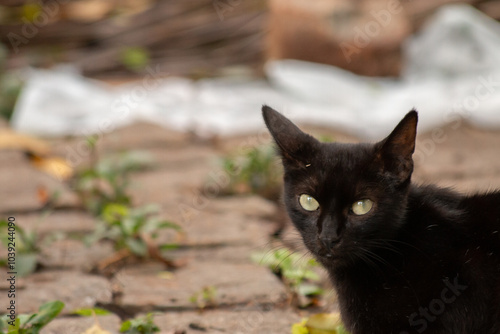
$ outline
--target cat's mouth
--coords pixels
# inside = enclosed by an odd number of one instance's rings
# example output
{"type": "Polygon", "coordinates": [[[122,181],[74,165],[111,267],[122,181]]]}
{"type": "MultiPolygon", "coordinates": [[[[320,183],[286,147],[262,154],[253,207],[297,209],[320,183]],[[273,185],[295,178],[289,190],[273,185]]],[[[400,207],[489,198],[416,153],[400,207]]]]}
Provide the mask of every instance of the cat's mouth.
{"type": "Polygon", "coordinates": [[[324,259],[331,260],[335,260],[333,259],[338,258],[338,256],[337,251],[336,253],[334,249],[327,249],[323,247],[321,247],[316,253],[318,256],[324,259]]]}

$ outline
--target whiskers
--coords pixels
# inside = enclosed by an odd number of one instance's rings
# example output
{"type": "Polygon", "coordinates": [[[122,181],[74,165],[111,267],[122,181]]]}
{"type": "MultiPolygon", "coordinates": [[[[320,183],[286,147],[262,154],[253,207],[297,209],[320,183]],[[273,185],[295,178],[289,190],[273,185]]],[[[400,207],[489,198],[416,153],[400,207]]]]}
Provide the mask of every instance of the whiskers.
{"type": "Polygon", "coordinates": [[[351,260],[359,260],[366,264],[370,269],[378,274],[387,274],[387,269],[391,269],[398,274],[400,271],[395,264],[394,259],[402,259],[404,256],[401,245],[397,246],[396,245],[399,241],[387,239],[371,239],[358,242],[352,246],[350,250],[346,252],[351,260]]]}

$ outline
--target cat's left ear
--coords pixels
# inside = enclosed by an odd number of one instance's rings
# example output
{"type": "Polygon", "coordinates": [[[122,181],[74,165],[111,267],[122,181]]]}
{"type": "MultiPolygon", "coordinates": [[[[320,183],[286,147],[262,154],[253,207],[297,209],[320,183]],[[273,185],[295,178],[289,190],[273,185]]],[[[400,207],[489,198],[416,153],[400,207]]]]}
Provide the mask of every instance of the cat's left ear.
{"type": "Polygon", "coordinates": [[[388,172],[402,182],[407,181],[411,176],[413,169],[413,162],[412,155],[415,150],[415,144],[417,129],[418,115],[415,110],[411,110],[400,122],[388,137],[378,143],[379,148],[377,153],[376,158],[381,164],[384,172],[388,172]]]}

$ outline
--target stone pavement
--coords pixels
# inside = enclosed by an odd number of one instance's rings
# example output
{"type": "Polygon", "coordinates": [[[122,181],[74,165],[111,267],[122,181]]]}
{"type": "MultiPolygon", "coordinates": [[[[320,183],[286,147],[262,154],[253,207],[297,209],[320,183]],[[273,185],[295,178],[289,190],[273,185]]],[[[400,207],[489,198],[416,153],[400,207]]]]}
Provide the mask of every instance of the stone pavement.
{"type": "MultiPolygon", "coordinates": [[[[207,142],[201,141],[148,124],[137,124],[104,136],[99,142],[99,155],[136,150],[146,151],[155,158],[153,168],[133,173],[131,187],[134,205],[158,203],[162,217],[177,223],[183,227],[182,247],[169,253],[172,258],[186,262],[182,268],[167,271],[164,265],[148,261],[126,265],[110,277],[99,276],[93,270],[97,263],[113,253],[111,245],[105,241],[87,248],[82,241],[83,236],[94,230],[95,219],[83,210],[70,184],[62,182],[34,168],[20,151],[0,151],[0,182],[2,189],[0,196],[0,211],[4,217],[11,215],[16,217],[16,223],[27,230],[36,230],[40,238],[56,235],[55,241],[41,245],[39,256],[40,269],[27,277],[18,279],[16,300],[19,313],[35,312],[42,303],[56,299],[63,301],[66,305],[61,315],[41,333],[81,333],[93,325],[94,319],[70,316],[74,309],[99,306],[113,310],[115,314],[98,318],[102,327],[113,333],[118,333],[120,318],[142,314],[153,311],[158,313],[155,320],[164,333],[182,332],[191,333],[206,332],[253,333],[260,327],[268,333],[287,333],[294,322],[300,321],[301,317],[298,312],[286,304],[287,297],[284,285],[271,271],[252,262],[250,257],[253,252],[262,251],[269,242],[271,234],[276,227],[272,219],[278,207],[274,204],[257,196],[219,197],[199,192],[212,176],[219,172],[217,157],[224,151],[207,142]],[[207,287],[215,288],[214,305],[203,312],[189,299],[207,287]],[[50,193],[56,191],[60,193],[55,208],[45,213],[37,193],[41,187],[50,193]]],[[[90,156],[82,144],[84,139],[75,138],[66,140],[51,140],[56,152],[81,168],[89,163],[90,156]]],[[[7,286],[1,283],[0,293],[5,294],[7,286]]],[[[171,233],[159,237],[170,242],[171,233]]],[[[2,244],[0,256],[7,254],[2,244]]],[[[2,271],[0,279],[4,280],[6,271],[2,271]]]]}
{"type": "MultiPolygon", "coordinates": [[[[133,174],[131,187],[134,205],[158,203],[162,217],[182,225],[184,236],[179,241],[182,247],[169,253],[172,258],[184,261],[187,265],[168,272],[162,264],[149,262],[128,264],[109,277],[100,276],[92,270],[98,262],[114,252],[110,244],[102,242],[89,248],[83,244],[82,237],[94,229],[94,218],[81,209],[77,198],[70,186],[34,168],[20,151],[0,151],[0,213],[16,217],[16,223],[28,230],[37,230],[40,236],[59,235],[53,243],[41,245],[39,257],[41,268],[34,274],[18,280],[18,312],[35,312],[42,302],[58,299],[66,303],[63,313],[41,333],[82,333],[94,323],[93,318],[80,318],[69,315],[76,308],[99,306],[112,310],[115,314],[98,318],[102,327],[113,333],[118,333],[120,318],[138,315],[151,311],[158,312],[155,321],[164,334],[181,333],[288,334],[292,324],[299,321],[304,314],[286,304],[286,290],[282,283],[271,271],[252,262],[249,256],[269,245],[280,209],[275,204],[256,196],[216,197],[218,186],[224,182],[217,165],[217,157],[242,143],[255,142],[255,138],[242,137],[209,142],[147,124],[136,124],[105,135],[99,142],[99,155],[128,150],[142,150],[150,153],[156,162],[153,168],[133,174]],[[216,291],[214,305],[201,312],[189,298],[207,287],[214,287],[216,291]],[[54,209],[44,214],[37,192],[41,188],[61,192],[54,209]]],[[[457,129],[445,127],[439,139],[431,133],[421,135],[416,147],[423,150],[415,168],[415,179],[420,182],[454,186],[457,190],[469,192],[500,187],[500,133],[479,131],[463,124],[457,129]]],[[[56,152],[81,167],[89,162],[88,152],[82,149],[83,138],[51,141],[56,152]]],[[[0,282],[1,306],[5,303],[6,285],[0,282]]],[[[298,244],[296,233],[289,229],[286,234],[293,244],[298,244]]],[[[171,241],[172,234],[161,234],[159,239],[171,241]]],[[[1,245],[0,258],[6,255],[6,248],[1,245]]],[[[6,273],[1,271],[0,281],[4,282],[6,273]]],[[[341,134],[334,133],[335,138],[342,138],[341,134]]]]}

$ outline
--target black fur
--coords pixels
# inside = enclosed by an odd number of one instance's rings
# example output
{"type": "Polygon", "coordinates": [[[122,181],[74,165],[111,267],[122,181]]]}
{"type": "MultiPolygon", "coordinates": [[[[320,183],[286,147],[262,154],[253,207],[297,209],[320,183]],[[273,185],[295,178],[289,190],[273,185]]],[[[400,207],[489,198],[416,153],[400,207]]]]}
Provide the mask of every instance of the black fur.
{"type": "Polygon", "coordinates": [[[291,219],[301,235],[306,246],[327,270],[338,294],[342,318],[348,330],[353,334],[400,334],[407,333],[500,334],[500,192],[469,196],[463,196],[448,190],[430,186],[417,186],[410,183],[413,167],[412,154],[415,147],[417,113],[411,110],[387,138],[376,144],[356,144],[322,143],[298,129],[294,124],[270,107],[263,106],[263,116],[283,158],[285,187],[284,200],[291,219]],[[368,198],[375,204],[367,214],[358,216],[350,210],[353,202],[368,198]],[[320,208],[313,212],[302,209],[298,199],[301,194],[311,195],[319,202],[320,208]],[[320,240],[320,234],[330,236],[331,246],[328,250],[320,240]]]}

